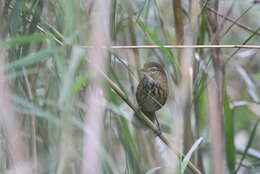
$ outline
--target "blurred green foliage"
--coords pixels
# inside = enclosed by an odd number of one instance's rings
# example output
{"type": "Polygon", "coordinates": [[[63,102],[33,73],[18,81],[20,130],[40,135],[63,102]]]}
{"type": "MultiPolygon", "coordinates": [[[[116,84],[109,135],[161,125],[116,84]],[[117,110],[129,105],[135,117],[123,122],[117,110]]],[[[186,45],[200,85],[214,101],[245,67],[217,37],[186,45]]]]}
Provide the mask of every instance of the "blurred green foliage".
{"type": "MultiPolygon", "coordinates": [[[[23,140],[27,143],[26,152],[30,163],[37,163],[36,173],[59,173],[61,167],[64,173],[80,173],[82,164],[85,112],[87,108],[84,100],[91,91],[92,82],[88,73],[89,57],[87,56],[90,50],[84,46],[90,46],[89,36],[91,17],[91,13],[95,13],[92,3],[79,0],[43,0],[1,0],[0,5],[0,11],[2,24],[0,28],[0,46],[7,51],[4,68],[11,92],[11,97],[16,115],[21,121],[21,129],[24,135],[23,140]],[[69,157],[64,157],[67,152],[69,157]]],[[[214,76],[210,49],[196,49],[192,69],[191,124],[193,138],[198,140],[191,148],[184,161],[178,160],[173,162],[180,163],[174,165],[168,148],[163,145],[151,132],[136,129],[131,122],[131,118],[134,114],[131,110],[109,86],[104,82],[105,95],[107,100],[106,109],[102,124],[102,136],[100,153],[102,173],[106,174],[123,173],[129,174],[154,173],[166,173],[173,170],[179,173],[185,173],[187,161],[192,160],[200,170],[210,174],[212,165],[205,161],[211,160],[211,154],[208,147],[211,142],[209,135],[208,112],[207,112],[209,96],[207,92],[207,85],[214,76]]],[[[178,81],[175,80],[181,70],[180,59],[175,48],[171,50],[162,46],[166,44],[176,44],[175,27],[172,5],[172,1],[152,1],[142,0],[126,1],[112,0],[110,22],[110,28],[112,45],[127,45],[140,44],[159,45],[160,49],[112,50],[106,60],[107,68],[104,72],[125,92],[131,101],[135,101],[134,89],[138,80],[136,65],[155,59],[163,64],[168,74],[170,87],[170,96],[164,109],[158,113],[160,122],[165,123],[167,137],[171,137],[172,123],[181,123],[176,115],[174,106],[179,101],[174,97],[178,90],[178,81]]],[[[259,95],[259,76],[260,56],[258,50],[230,49],[221,49],[221,58],[223,62],[229,57],[229,63],[224,66],[223,70],[225,78],[222,106],[224,120],[223,134],[225,141],[225,152],[227,173],[234,173],[237,169],[241,173],[260,173],[259,157],[248,154],[251,148],[260,154],[259,133],[257,127],[260,114],[259,95]],[[241,67],[246,73],[243,77],[237,70],[237,66],[241,67]],[[238,152],[238,147],[243,147],[242,157],[238,152]]],[[[220,32],[219,44],[226,44],[239,45],[243,43],[259,45],[258,21],[260,16],[260,6],[249,1],[238,1],[231,7],[229,1],[221,1],[220,6],[224,16],[228,9],[233,8],[227,17],[239,23],[230,27],[230,21],[226,20],[220,32]],[[248,31],[245,27],[250,28],[255,32],[248,31]],[[225,36],[221,35],[226,31],[225,36]]],[[[209,27],[209,23],[206,11],[211,6],[204,4],[198,19],[198,35],[194,44],[212,44],[210,38],[213,34],[209,27]]],[[[1,132],[0,174],[8,171],[11,160],[9,154],[6,150],[8,146],[4,131],[1,132]]],[[[186,0],[182,2],[184,33],[189,25],[191,12],[189,5],[190,1],[186,0]]],[[[173,137],[172,141],[182,142],[185,137],[173,137]]],[[[181,152],[183,147],[178,147],[181,152]]]]}

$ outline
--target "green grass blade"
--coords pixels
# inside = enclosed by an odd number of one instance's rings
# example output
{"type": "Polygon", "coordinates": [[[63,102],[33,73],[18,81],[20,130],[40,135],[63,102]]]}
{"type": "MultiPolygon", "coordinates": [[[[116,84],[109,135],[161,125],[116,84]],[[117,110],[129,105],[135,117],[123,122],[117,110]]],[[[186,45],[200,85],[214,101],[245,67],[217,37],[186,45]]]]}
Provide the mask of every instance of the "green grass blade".
{"type": "Polygon", "coordinates": [[[70,91],[71,96],[75,95],[75,94],[81,90],[87,83],[89,79],[89,76],[85,75],[80,75],[75,81],[73,85],[71,86],[69,91],[70,91]]]}
{"type": "Polygon", "coordinates": [[[160,46],[160,49],[163,54],[167,60],[177,67],[179,67],[178,64],[178,63],[171,53],[167,48],[163,47],[164,44],[161,41],[156,34],[150,31],[149,29],[143,22],[139,21],[137,22],[139,26],[142,30],[149,38],[150,39],[156,44],[160,46]]]}
{"type": "Polygon", "coordinates": [[[234,135],[234,127],[233,112],[229,104],[229,98],[227,94],[227,92],[225,89],[224,98],[224,122],[225,140],[225,150],[227,163],[227,167],[230,173],[233,173],[235,168],[235,154],[234,135]]]}
{"type": "Polygon", "coordinates": [[[236,170],[235,169],[235,174],[238,173],[239,170],[242,165],[242,164],[244,160],[247,155],[247,153],[250,147],[251,146],[256,133],[257,127],[259,123],[260,119],[258,119],[255,124],[249,138],[249,140],[247,144],[241,159],[236,170]]]}
{"type": "Polygon", "coordinates": [[[8,39],[5,41],[0,41],[0,46],[13,46],[21,44],[26,44],[30,43],[39,42],[45,41],[45,40],[50,38],[50,35],[39,33],[33,33],[35,34],[27,35],[23,35],[15,37],[8,39]]]}
{"type": "Polygon", "coordinates": [[[33,103],[21,97],[17,96],[12,96],[11,98],[18,107],[16,107],[17,112],[22,114],[34,116],[46,119],[51,123],[58,125],[61,123],[59,119],[57,119],[57,116],[55,116],[51,113],[47,111],[44,111],[44,110],[33,103]]]}
{"type": "Polygon", "coordinates": [[[20,67],[25,66],[36,64],[44,60],[48,60],[49,59],[55,54],[59,52],[60,50],[56,48],[52,48],[54,49],[47,49],[28,56],[22,57],[24,58],[19,59],[16,61],[10,63],[6,65],[6,70],[8,70],[12,68],[16,68],[20,67]]]}

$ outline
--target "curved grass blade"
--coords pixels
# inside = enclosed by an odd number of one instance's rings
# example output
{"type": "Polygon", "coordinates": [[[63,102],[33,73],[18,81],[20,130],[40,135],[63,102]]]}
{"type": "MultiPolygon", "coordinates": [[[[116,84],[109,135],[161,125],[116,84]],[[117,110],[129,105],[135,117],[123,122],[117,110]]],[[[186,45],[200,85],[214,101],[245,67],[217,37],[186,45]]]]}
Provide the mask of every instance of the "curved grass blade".
{"type": "Polygon", "coordinates": [[[13,96],[11,97],[15,104],[22,107],[17,108],[15,109],[19,112],[28,115],[35,115],[35,116],[47,119],[50,123],[54,123],[54,124],[58,125],[60,124],[60,120],[55,116],[51,113],[47,111],[45,111],[34,104],[25,99],[22,98],[18,96],[13,96]]]}
{"type": "Polygon", "coordinates": [[[249,149],[252,144],[253,140],[254,139],[258,124],[259,124],[260,119],[258,119],[255,124],[253,129],[250,135],[249,140],[247,144],[242,157],[238,165],[237,169],[236,169],[234,174],[236,174],[239,170],[242,165],[242,164],[244,160],[247,155],[247,153],[249,149]]]}
{"type": "Polygon", "coordinates": [[[10,63],[6,65],[6,70],[8,70],[12,68],[16,68],[24,66],[36,64],[41,61],[50,59],[53,55],[58,53],[61,50],[57,48],[52,48],[54,49],[47,49],[39,52],[32,55],[26,56],[23,58],[19,59],[16,61],[10,63]]]}
{"type": "Polygon", "coordinates": [[[185,173],[184,172],[188,164],[188,162],[189,162],[193,152],[198,148],[201,143],[203,139],[201,136],[192,146],[189,151],[185,156],[182,162],[181,163],[181,173],[185,173]]]}
{"type": "Polygon", "coordinates": [[[160,48],[160,49],[163,54],[167,60],[173,64],[178,71],[179,64],[178,66],[178,63],[169,50],[162,45],[164,45],[158,37],[157,35],[150,31],[146,25],[141,21],[137,21],[137,22],[139,26],[145,34],[147,34],[148,37],[154,42],[161,47],[160,48]]]}
{"type": "Polygon", "coordinates": [[[145,174],[157,174],[155,173],[163,167],[156,167],[154,168],[153,168],[147,171],[145,174]]]}

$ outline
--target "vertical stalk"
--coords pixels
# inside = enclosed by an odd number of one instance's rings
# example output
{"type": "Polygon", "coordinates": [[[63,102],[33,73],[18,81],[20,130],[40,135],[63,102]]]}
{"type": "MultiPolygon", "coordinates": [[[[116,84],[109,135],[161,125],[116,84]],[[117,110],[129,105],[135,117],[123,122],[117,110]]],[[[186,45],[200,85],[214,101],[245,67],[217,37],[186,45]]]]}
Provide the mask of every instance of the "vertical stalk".
{"type": "MultiPolygon", "coordinates": [[[[214,71],[214,79],[210,81],[207,89],[208,95],[208,104],[209,120],[211,140],[211,146],[212,160],[213,174],[220,174],[224,173],[224,157],[223,122],[223,110],[222,106],[223,102],[223,68],[222,63],[220,59],[221,53],[219,48],[213,48],[211,54],[213,63],[214,71]]],[[[211,38],[214,45],[219,45],[219,34],[220,28],[217,15],[212,16],[208,14],[208,18],[211,28],[210,28],[214,37],[211,38]]],[[[215,0],[214,8],[218,13],[219,5],[219,0],[215,0]]]]}
{"type": "Polygon", "coordinates": [[[11,101],[10,94],[4,72],[4,61],[7,54],[6,55],[6,50],[2,48],[1,50],[0,48],[0,111],[1,109],[0,118],[0,124],[4,131],[8,146],[8,154],[10,158],[8,162],[10,163],[10,165],[9,169],[15,174],[27,174],[31,172],[31,170],[28,170],[28,166],[26,164],[26,158],[25,147],[26,147],[25,143],[22,138],[20,127],[20,122],[18,118],[16,116],[13,108],[13,104],[11,101]],[[18,170],[16,169],[19,168],[18,170]]]}
{"type": "Polygon", "coordinates": [[[90,93],[86,93],[86,110],[84,128],[83,151],[83,155],[82,174],[88,173],[97,174],[101,172],[101,167],[100,158],[99,154],[101,145],[101,138],[103,123],[103,117],[105,109],[105,99],[104,92],[102,88],[102,78],[99,69],[102,69],[105,73],[105,60],[107,56],[107,50],[103,49],[102,50],[102,46],[107,45],[109,41],[109,33],[110,1],[108,0],[97,0],[92,2],[94,3],[93,8],[91,16],[91,24],[90,39],[92,43],[93,47],[89,52],[88,56],[90,60],[88,70],[90,77],[90,81],[93,82],[89,86],[90,93]]]}

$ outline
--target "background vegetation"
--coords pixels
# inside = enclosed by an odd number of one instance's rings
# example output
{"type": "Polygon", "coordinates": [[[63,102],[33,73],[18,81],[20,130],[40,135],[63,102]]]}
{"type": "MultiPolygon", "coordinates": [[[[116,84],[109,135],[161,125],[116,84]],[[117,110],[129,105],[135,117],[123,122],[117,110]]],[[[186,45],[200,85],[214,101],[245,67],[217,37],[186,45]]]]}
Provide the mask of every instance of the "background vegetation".
{"type": "Polygon", "coordinates": [[[0,14],[1,18],[0,35],[0,158],[0,173],[37,173],[64,174],[91,173],[119,174],[188,173],[212,173],[216,174],[229,173],[260,173],[260,132],[258,127],[260,112],[259,74],[260,58],[259,49],[223,48],[166,48],[162,45],[259,45],[260,41],[259,19],[260,15],[260,6],[257,1],[234,0],[230,1],[175,0],[171,1],[153,0],[98,0],[94,1],[72,0],[0,0],[0,14]],[[158,138],[152,130],[156,127],[147,121],[149,128],[145,131],[134,127],[131,120],[137,107],[135,100],[135,89],[141,76],[139,70],[144,63],[151,60],[160,62],[167,72],[170,84],[170,96],[165,106],[157,113],[163,132],[158,138]],[[124,46],[156,45],[160,48],[142,48],[128,49],[109,47],[113,45],[124,46]]]}

